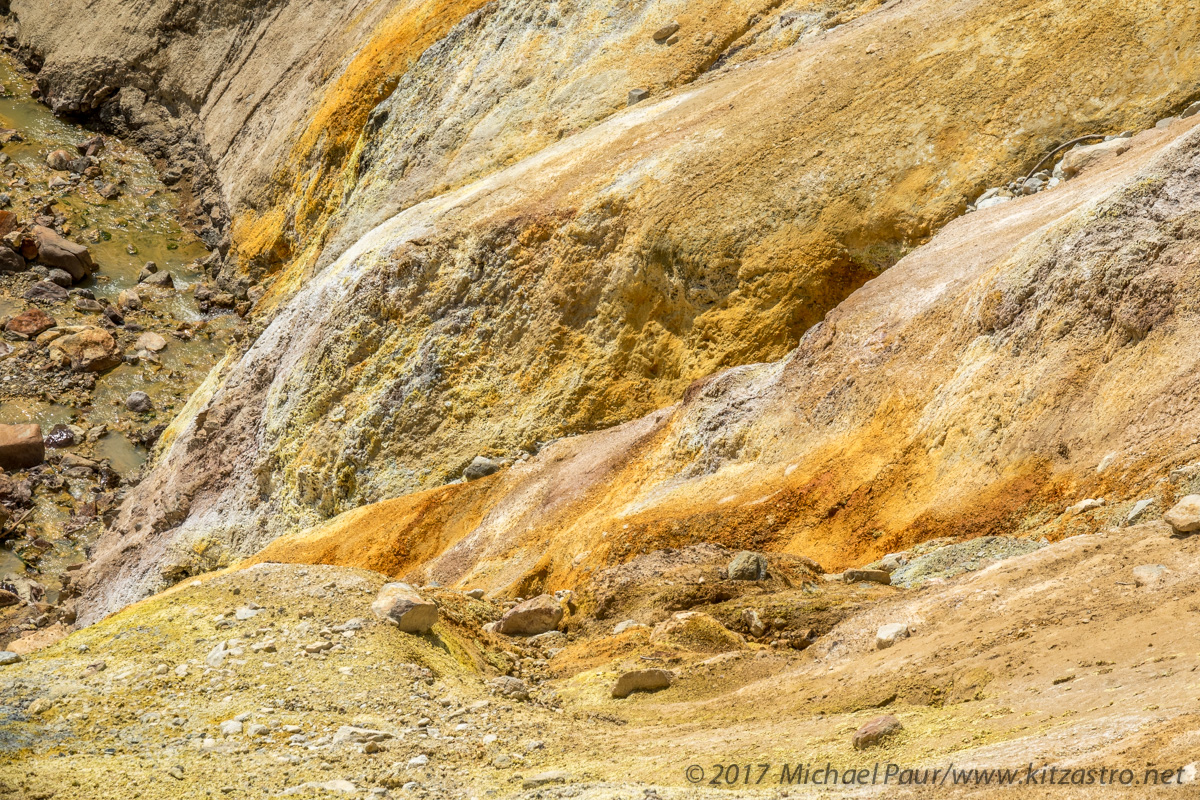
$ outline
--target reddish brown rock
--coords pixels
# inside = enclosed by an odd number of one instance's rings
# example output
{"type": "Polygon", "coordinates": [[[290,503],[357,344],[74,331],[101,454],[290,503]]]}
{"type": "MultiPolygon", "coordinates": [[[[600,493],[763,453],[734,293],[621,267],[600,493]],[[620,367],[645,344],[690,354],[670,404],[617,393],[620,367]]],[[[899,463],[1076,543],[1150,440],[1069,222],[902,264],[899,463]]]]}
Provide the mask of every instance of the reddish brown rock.
{"type": "Polygon", "coordinates": [[[18,217],[14,212],[5,210],[0,210],[0,237],[5,236],[15,230],[19,227],[18,217]]]}
{"type": "Polygon", "coordinates": [[[6,331],[20,334],[29,338],[33,338],[57,325],[56,320],[38,308],[33,308],[11,318],[5,326],[6,331]]]}
{"type": "Polygon", "coordinates": [[[863,750],[878,744],[887,738],[899,732],[904,727],[896,717],[889,715],[884,715],[871,720],[857,730],[853,738],[853,745],[856,750],[863,750]]]}
{"type": "Polygon", "coordinates": [[[43,462],[45,455],[45,449],[39,424],[0,424],[0,468],[7,470],[27,469],[43,462]]]}

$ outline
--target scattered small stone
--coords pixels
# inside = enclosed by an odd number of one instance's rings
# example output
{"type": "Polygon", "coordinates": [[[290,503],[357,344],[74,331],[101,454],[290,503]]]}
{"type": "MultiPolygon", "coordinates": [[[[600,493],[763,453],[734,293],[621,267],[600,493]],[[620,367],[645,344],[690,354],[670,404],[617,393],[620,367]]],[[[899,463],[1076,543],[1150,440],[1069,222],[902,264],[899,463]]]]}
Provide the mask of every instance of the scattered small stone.
{"type": "Polygon", "coordinates": [[[45,446],[39,425],[31,423],[29,424],[0,424],[0,468],[10,471],[30,468],[42,463],[45,457],[45,446]]]}
{"type": "Polygon", "coordinates": [[[521,701],[525,701],[529,700],[529,692],[528,688],[524,682],[517,678],[509,676],[501,676],[491,680],[489,683],[490,688],[498,695],[512,699],[521,701]]]}
{"type": "Polygon", "coordinates": [[[69,273],[76,282],[82,280],[96,269],[88,248],[64,238],[51,229],[40,225],[34,225],[31,231],[37,243],[39,261],[51,267],[56,267],[69,273]]]}
{"type": "Polygon", "coordinates": [[[173,288],[174,284],[172,274],[163,270],[139,280],[140,284],[162,288],[173,288]]]}
{"type": "Polygon", "coordinates": [[[755,609],[748,608],[743,610],[741,617],[742,622],[751,635],[756,638],[763,636],[766,630],[766,626],[762,621],[755,609]]]}
{"type": "Polygon", "coordinates": [[[1104,506],[1106,501],[1102,498],[1087,498],[1067,508],[1065,512],[1067,516],[1072,516],[1087,512],[1104,506]]]}
{"type": "Polygon", "coordinates": [[[67,150],[59,149],[51,152],[47,155],[46,162],[50,169],[57,171],[67,171],[71,168],[72,156],[67,150]]]}
{"type": "Polygon", "coordinates": [[[673,21],[661,27],[653,34],[654,41],[661,43],[666,41],[679,31],[680,27],[679,23],[673,21]]]}
{"type": "Polygon", "coordinates": [[[118,296],[118,306],[126,312],[138,310],[142,308],[141,298],[134,289],[125,289],[120,292],[118,296]]]}
{"type": "Polygon", "coordinates": [[[636,88],[628,91],[627,101],[627,105],[630,106],[634,105],[648,98],[650,94],[648,90],[640,88],[636,88]]]}
{"type": "Polygon", "coordinates": [[[47,279],[49,281],[65,288],[70,288],[73,284],[74,280],[70,274],[62,269],[55,268],[50,270],[47,279]]]}
{"type": "Polygon", "coordinates": [[[464,594],[469,598],[475,600],[482,600],[485,596],[485,589],[476,588],[468,591],[464,594]]]}
{"type": "Polygon", "coordinates": [[[242,733],[243,729],[243,722],[236,719],[222,721],[219,726],[219,731],[222,736],[230,736],[242,733]]]}
{"type": "Polygon", "coordinates": [[[36,282],[22,297],[27,300],[56,304],[64,302],[68,299],[67,289],[47,280],[36,282]]]}
{"type": "Polygon", "coordinates": [[[0,651],[0,666],[5,666],[18,663],[22,661],[22,657],[18,654],[14,652],[5,650],[6,651],[0,651]]]}
{"type": "Polygon", "coordinates": [[[134,345],[135,350],[144,350],[155,353],[160,352],[167,348],[167,342],[165,338],[159,334],[151,331],[147,331],[139,336],[134,345]]]}
{"type": "Polygon", "coordinates": [[[39,308],[32,308],[13,317],[5,324],[4,329],[9,332],[16,333],[31,339],[50,329],[55,327],[57,323],[55,319],[39,308]]]}

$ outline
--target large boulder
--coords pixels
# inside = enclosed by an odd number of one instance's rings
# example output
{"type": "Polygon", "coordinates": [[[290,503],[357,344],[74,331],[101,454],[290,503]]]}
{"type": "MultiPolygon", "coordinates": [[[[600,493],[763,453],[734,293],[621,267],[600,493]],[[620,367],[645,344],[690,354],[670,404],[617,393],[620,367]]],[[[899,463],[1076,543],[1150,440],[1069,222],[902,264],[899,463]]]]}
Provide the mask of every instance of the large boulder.
{"type": "Polygon", "coordinates": [[[41,226],[35,226],[31,229],[38,243],[38,260],[47,265],[61,269],[69,273],[75,281],[80,281],[96,269],[88,249],[84,246],[63,238],[51,229],[41,226]]]}
{"type": "Polygon", "coordinates": [[[36,424],[0,424],[0,468],[7,470],[25,469],[41,464],[45,456],[45,448],[40,426],[36,424]]]}
{"type": "Polygon", "coordinates": [[[50,348],[50,356],[61,364],[68,365],[75,372],[101,372],[119,365],[122,360],[116,341],[106,330],[94,327],[87,327],[77,333],[59,338],[53,341],[50,348]]]}
{"type": "Polygon", "coordinates": [[[382,619],[391,620],[403,631],[411,633],[425,633],[438,621],[438,610],[436,604],[423,598],[407,583],[394,582],[383,585],[371,608],[373,613],[382,619]]]}
{"type": "Polygon", "coordinates": [[[1200,495],[1189,495],[1184,497],[1168,511],[1164,515],[1164,520],[1169,523],[1177,533],[1190,533],[1200,530],[1200,495]]]}
{"type": "Polygon", "coordinates": [[[32,308],[13,317],[6,324],[4,330],[22,335],[29,338],[33,338],[55,326],[57,321],[39,308],[32,308]]]}
{"type": "Polygon", "coordinates": [[[559,602],[550,594],[542,594],[518,604],[504,614],[496,627],[497,632],[508,635],[532,636],[556,629],[563,616],[563,610],[559,602]]]}
{"type": "Polygon", "coordinates": [[[670,671],[659,669],[647,669],[627,672],[620,677],[611,691],[612,697],[620,699],[638,691],[652,692],[667,688],[671,685],[674,676],[670,671]]]}

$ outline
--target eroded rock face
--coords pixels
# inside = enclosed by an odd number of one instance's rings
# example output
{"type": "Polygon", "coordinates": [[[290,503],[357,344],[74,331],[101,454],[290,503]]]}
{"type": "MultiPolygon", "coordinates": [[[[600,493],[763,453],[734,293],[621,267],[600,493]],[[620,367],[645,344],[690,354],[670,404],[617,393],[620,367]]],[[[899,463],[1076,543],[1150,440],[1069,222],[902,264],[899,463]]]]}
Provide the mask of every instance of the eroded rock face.
{"type": "Polygon", "coordinates": [[[364,508],[324,526],[309,541],[283,542],[263,556],[307,560],[366,524],[372,527],[371,547],[399,549],[434,539],[453,541],[439,558],[404,563],[441,581],[514,587],[530,577],[569,584],[597,550],[612,560],[709,536],[808,554],[833,571],[870,562],[922,539],[1019,532],[1029,538],[1028,519],[1051,538],[1122,524],[1130,505],[1170,473],[1189,446],[1177,399],[1200,389],[1191,340],[1200,328],[1200,319],[1175,301],[1200,281],[1190,248],[1200,245],[1200,193],[1187,176],[1200,166],[1200,133],[1181,124],[1133,136],[1130,151],[1055,188],[980,215],[965,216],[846,301],[783,362],[731,369],[692,386],[679,405],[602,432],[561,440],[484,486],[468,484],[364,508]],[[1095,468],[1111,452],[1139,454],[1136,461],[1121,461],[1120,503],[1108,471],[1095,468]],[[1085,513],[1065,514],[1063,497],[1109,498],[1085,513]],[[996,460],[997,472],[978,471],[981,452],[996,460]],[[1177,365],[1166,372],[1146,368],[1151,362],[1177,365]],[[1103,273],[1088,269],[1099,258],[1107,265],[1103,273]],[[1154,243],[1158,255],[1147,257],[1143,244],[1154,243]],[[1093,376],[1080,385],[1080,369],[1093,376]]]}
{"type": "MultiPolygon", "coordinates": [[[[256,30],[256,52],[269,52],[298,33],[336,53],[353,52],[327,81],[286,58],[270,66],[255,54],[229,81],[187,81],[188,107],[205,109],[199,126],[236,210],[230,249],[252,268],[281,267],[267,303],[279,311],[272,325],[178,429],[181,435],[133,494],[102,551],[117,561],[139,558],[130,533],[171,538],[143,551],[162,553],[204,535],[233,543],[246,555],[279,533],[316,523],[375,498],[439,487],[480,452],[532,452],[559,435],[614,426],[682,399],[688,412],[643,419],[621,434],[693,443],[658,450],[685,485],[758,448],[782,458],[787,447],[757,433],[742,441],[701,407],[775,379],[798,380],[777,364],[693,382],[727,366],[780,360],[801,341],[797,358],[820,358],[801,338],[847,296],[956,213],[981,184],[1071,136],[1098,128],[1133,128],[1198,73],[1185,33],[1192,12],[1139,7],[1136,27],[1092,6],[1047,15],[1049,29],[1032,38],[1021,29],[1028,10],[967,1],[950,13],[926,0],[879,9],[869,20],[795,42],[808,22],[785,25],[768,4],[714,3],[690,12],[707,16],[710,38],[682,18],[677,44],[654,44],[652,35],[675,11],[640,10],[636,17],[603,5],[608,51],[595,46],[594,6],[582,6],[534,34],[515,4],[454,4],[421,32],[410,29],[411,10],[380,6],[359,18],[334,3],[297,31],[307,7],[283,2],[271,20],[248,6],[238,24],[256,30]],[[746,32],[748,13],[770,11],[748,45],[694,85],[675,89],[708,69],[746,32]],[[1170,79],[1140,69],[1150,53],[1183,52],[1170,79]],[[972,66],[994,49],[1014,54],[1001,79],[972,66]],[[563,59],[559,75],[523,74],[513,63],[563,59]],[[465,95],[454,65],[486,52],[465,95]],[[1060,42],[1079,40],[1081,30],[1108,44],[1063,56],[1060,42]],[[277,81],[253,112],[260,128],[233,103],[277,81]],[[990,31],[944,48],[946,28],[990,31]],[[1053,91],[1067,112],[1046,115],[1044,98],[1053,91]],[[633,88],[650,88],[650,98],[626,110],[633,88]],[[201,96],[210,85],[221,85],[220,99],[201,96]],[[907,113],[928,104],[937,114],[907,113]]],[[[830,361],[813,378],[827,393],[810,401],[819,429],[855,397],[872,411],[893,394],[851,386],[830,361]]],[[[86,87],[62,43],[44,41],[49,56],[40,77],[55,102],[91,102],[103,86],[86,87]]],[[[148,44],[154,21],[133,20],[132,43],[94,72],[122,81],[137,47],[164,47],[154,70],[180,70],[173,44],[148,44]]],[[[144,81],[114,99],[126,118],[156,117],[144,81]]],[[[178,12],[212,28],[203,47],[233,46],[229,24],[190,7],[178,12]]],[[[752,547],[779,535],[780,514],[750,508],[752,547]]],[[[701,493],[682,508],[711,532],[723,514],[701,493]]],[[[122,565],[111,570],[147,590],[161,573],[152,564],[122,565]]],[[[832,480],[838,499],[875,464],[869,460],[832,480]]],[[[42,10],[21,7],[23,29],[53,28],[42,10]]],[[[834,315],[818,330],[833,344],[841,324],[834,315]]],[[[857,363],[884,357],[865,345],[849,357],[857,363]]],[[[676,536],[661,522],[644,521],[664,543],[676,536]]],[[[78,14],[129,13],[106,3],[78,14]]],[[[478,537],[484,550],[497,534],[487,522],[478,537]]],[[[628,553],[630,534],[614,534],[615,548],[628,553]]],[[[517,558],[505,572],[533,566],[517,558]]]]}

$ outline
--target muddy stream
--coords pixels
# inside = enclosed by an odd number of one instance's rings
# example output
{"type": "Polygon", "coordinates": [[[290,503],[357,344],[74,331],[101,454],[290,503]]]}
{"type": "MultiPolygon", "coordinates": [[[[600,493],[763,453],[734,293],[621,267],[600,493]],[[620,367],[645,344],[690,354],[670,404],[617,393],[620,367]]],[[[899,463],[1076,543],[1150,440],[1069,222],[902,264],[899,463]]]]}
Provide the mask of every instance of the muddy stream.
{"type": "Polygon", "coordinates": [[[47,286],[53,267],[36,254],[22,270],[0,271],[0,424],[37,423],[46,444],[44,463],[0,473],[0,589],[46,606],[71,596],[71,576],[129,488],[138,481],[160,432],[230,347],[242,324],[236,314],[202,315],[193,292],[205,279],[201,262],[210,255],[205,245],[179,223],[179,189],[164,184],[150,159],[117,139],[58,118],[30,96],[34,83],[8,57],[0,54],[0,205],[5,245],[20,251],[19,238],[38,224],[88,249],[97,271],[61,288],[68,295],[49,299],[28,296],[35,286],[47,286]],[[103,329],[114,339],[117,364],[93,371],[65,363],[53,344],[86,327],[103,329]],[[29,336],[12,320],[36,307],[55,323],[48,331],[29,336]],[[148,261],[171,276],[170,282],[145,282],[148,261]],[[133,411],[127,403],[134,392],[145,392],[152,408],[133,411]],[[73,166],[54,169],[52,153],[65,150],[73,166]]]}

